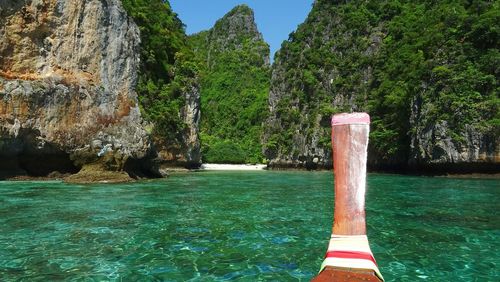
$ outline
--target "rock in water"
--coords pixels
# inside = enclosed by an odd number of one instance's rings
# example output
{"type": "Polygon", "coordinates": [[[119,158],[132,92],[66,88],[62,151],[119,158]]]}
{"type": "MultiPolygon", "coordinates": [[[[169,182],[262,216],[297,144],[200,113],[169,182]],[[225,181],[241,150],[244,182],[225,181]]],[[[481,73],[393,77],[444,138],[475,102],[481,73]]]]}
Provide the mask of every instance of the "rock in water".
{"type": "Polygon", "coordinates": [[[16,173],[23,171],[33,175],[44,175],[52,171],[73,172],[85,164],[100,163],[106,170],[117,171],[133,167],[135,171],[127,171],[134,174],[149,174],[153,172],[147,161],[151,151],[149,136],[143,128],[136,91],[140,37],[138,28],[124,10],[119,0],[90,0],[80,1],[46,0],[20,1],[9,0],[0,2],[0,155],[3,166],[7,166],[16,173]]]}

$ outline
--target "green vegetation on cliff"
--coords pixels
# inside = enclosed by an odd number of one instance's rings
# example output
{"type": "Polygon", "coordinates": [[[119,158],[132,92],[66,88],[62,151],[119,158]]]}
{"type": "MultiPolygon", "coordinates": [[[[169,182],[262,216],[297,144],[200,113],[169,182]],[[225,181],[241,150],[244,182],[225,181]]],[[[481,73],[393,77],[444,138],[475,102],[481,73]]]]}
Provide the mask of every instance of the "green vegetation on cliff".
{"type": "Polygon", "coordinates": [[[306,21],[284,43],[275,60],[270,101],[272,110],[265,136],[266,155],[270,158],[296,158],[322,150],[329,152],[330,114],[342,111],[368,111],[372,117],[372,130],[370,144],[372,155],[382,163],[407,163],[413,146],[418,147],[418,135],[441,121],[446,121],[449,136],[457,146],[467,146],[464,133],[467,126],[478,132],[498,137],[499,123],[499,73],[500,59],[499,44],[500,2],[479,0],[469,1],[408,1],[402,0],[368,1],[341,1],[317,0],[306,21]],[[298,146],[297,132],[304,136],[304,143],[312,146],[298,146]],[[315,146],[316,150],[306,151],[315,146]]]}
{"type": "Polygon", "coordinates": [[[371,88],[368,108],[374,115],[372,142],[379,155],[385,158],[392,158],[396,153],[407,157],[409,148],[409,137],[415,133],[415,125],[420,123],[422,127],[430,127],[440,121],[446,121],[449,129],[448,133],[456,143],[466,146],[461,133],[465,131],[467,124],[482,133],[498,130],[499,122],[499,77],[500,55],[499,51],[500,13],[500,2],[482,1],[413,1],[404,2],[391,1],[391,10],[394,15],[386,15],[387,10],[383,9],[373,11],[385,24],[386,29],[381,50],[374,63],[375,73],[371,88]]]}
{"type": "Polygon", "coordinates": [[[255,25],[252,10],[246,6],[242,5],[236,7],[216,23],[212,29],[198,33],[190,37],[191,42],[201,66],[201,137],[203,161],[214,163],[256,163],[261,162],[263,158],[261,145],[262,123],[266,117],[269,86],[269,47],[263,40],[255,25]]]}
{"type": "Polygon", "coordinates": [[[172,10],[168,1],[158,0],[122,0],[124,7],[139,27],[141,32],[141,68],[139,72],[139,79],[137,89],[142,113],[146,119],[154,124],[153,131],[153,138],[158,139],[156,143],[161,145],[178,147],[184,145],[183,136],[186,126],[181,116],[181,110],[186,103],[184,94],[190,91],[195,83],[197,72],[197,66],[194,60],[194,55],[188,43],[183,24],[172,10]]]}
{"type": "Polygon", "coordinates": [[[275,59],[271,76],[269,62],[269,48],[256,27],[252,10],[244,5],[239,5],[218,21],[212,29],[187,37],[182,24],[166,0],[123,0],[123,5],[141,29],[141,66],[137,90],[143,114],[153,125],[153,138],[164,141],[163,147],[181,147],[185,141],[183,136],[188,130],[181,113],[186,104],[186,93],[196,91],[198,74],[201,88],[201,136],[203,161],[219,163],[254,163],[263,161],[262,146],[267,158],[294,165],[330,165],[330,116],[336,112],[367,111],[373,117],[369,156],[378,163],[395,165],[431,161],[464,161],[470,156],[495,151],[500,129],[499,67],[500,63],[499,39],[500,5],[498,1],[475,0],[471,1],[390,0],[376,1],[339,1],[317,0],[307,19],[283,44],[275,59]]]}

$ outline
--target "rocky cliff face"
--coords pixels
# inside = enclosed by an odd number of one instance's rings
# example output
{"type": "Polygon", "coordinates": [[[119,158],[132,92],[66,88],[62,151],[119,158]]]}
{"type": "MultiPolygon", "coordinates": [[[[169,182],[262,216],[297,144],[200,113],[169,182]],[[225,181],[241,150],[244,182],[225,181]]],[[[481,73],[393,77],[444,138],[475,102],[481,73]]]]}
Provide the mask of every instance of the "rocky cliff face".
{"type": "Polygon", "coordinates": [[[36,175],[44,175],[52,171],[76,171],[80,166],[91,163],[100,163],[108,170],[118,170],[134,167],[132,173],[149,173],[150,169],[144,161],[149,156],[151,146],[148,135],[143,127],[135,90],[139,60],[139,29],[129,17],[118,0],[91,0],[79,1],[43,0],[10,1],[0,1],[0,154],[4,171],[9,169],[36,175]]]}
{"type": "Polygon", "coordinates": [[[411,135],[411,153],[409,161],[409,166],[421,170],[441,172],[446,172],[451,170],[467,172],[469,171],[498,172],[500,168],[500,143],[498,140],[498,133],[487,131],[485,132],[476,126],[468,124],[455,135],[456,130],[445,120],[439,120],[430,124],[425,122],[429,111],[434,107],[431,103],[423,103],[420,96],[411,103],[412,108],[411,123],[415,133],[411,135]]]}
{"type": "Polygon", "coordinates": [[[488,63],[499,59],[494,50],[498,43],[494,30],[498,6],[486,1],[471,6],[458,3],[398,2],[333,1],[317,0],[307,19],[283,44],[275,59],[273,67],[269,102],[270,116],[265,124],[264,151],[272,167],[299,168],[331,167],[330,116],[338,112],[368,111],[372,118],[369,152],[369,165],[373,168],[397,170],[460,171],[498,171],[500,159],[500,145],[498,133],[498,93],[497,68],[488,63]],[[460,11],[459,17],[451,11],[460,11]]]}
{"type": "Polygon", "coordinates": [[[153,136],[154,143],[158,153],[158,160],[161,166],[167,169],[170,167],[184,167],[190,169],[199,168],[202,162],[201,157],[200,130],[201,107],[200,106],[200,91],[198,83],[196,82],[189,85],[182,94],[185,102],[181,108],[179,114],[182,122],[185,126],[177,138],[172,138],[163,135],[153,136]]]}
{"type": "Polygon", "coordinates": [[[199,167],[202,161],[201,155],[200,132],[200,120],[201,116],[200,97],[200,93],[199,84],[195,83],[185,95],[186,99],[186,103],[181,113],[184,122],[187,126],[187,129],[184,135],[184,139],[185,148],[183,151],[183,158],[189,167],[199,167]]]}

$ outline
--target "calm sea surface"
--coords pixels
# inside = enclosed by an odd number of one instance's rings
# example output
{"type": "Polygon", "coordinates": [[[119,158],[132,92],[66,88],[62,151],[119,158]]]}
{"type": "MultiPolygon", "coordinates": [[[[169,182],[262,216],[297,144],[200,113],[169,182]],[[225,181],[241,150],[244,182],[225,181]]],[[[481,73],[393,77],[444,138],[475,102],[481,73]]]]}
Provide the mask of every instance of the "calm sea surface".
{"type": "MultiPolygon", "coordinates": [[[[57,182],[0,182],[0,281],[231,281],[309,281],[319,269],[330,234],[333,212],[333,175],[328,172],[201,172],[175,175],[167,179],[120,185],[69,185],[57,182]]],[[[368,231],[372,250],[387,281],[500,281],[500,180],[457,179],[375,175],[368,176],[367,209],[368,231]]]]}

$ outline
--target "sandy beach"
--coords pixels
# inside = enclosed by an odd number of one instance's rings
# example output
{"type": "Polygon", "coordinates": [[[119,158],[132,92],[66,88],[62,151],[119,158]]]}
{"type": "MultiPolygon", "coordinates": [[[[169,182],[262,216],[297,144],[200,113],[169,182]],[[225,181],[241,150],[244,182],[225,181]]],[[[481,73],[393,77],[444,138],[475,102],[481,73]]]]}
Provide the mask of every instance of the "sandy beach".
{"type": "Polygon", "coordinates": [[[222,170],[226,171],[231,170],[264,170],[267,166],[268,165],[260,164],[255,165],[243,164],[202,164],[200,168],[202,170],[222,170]]]}

